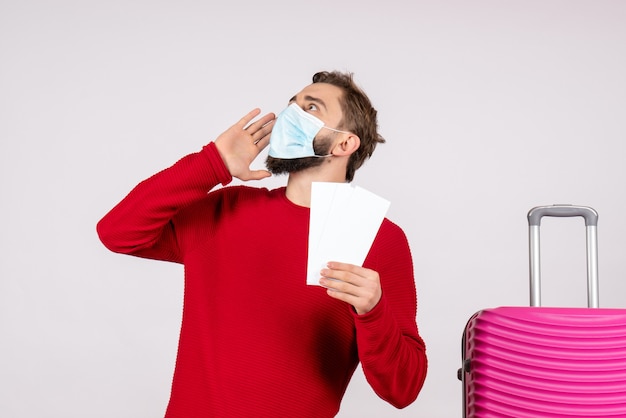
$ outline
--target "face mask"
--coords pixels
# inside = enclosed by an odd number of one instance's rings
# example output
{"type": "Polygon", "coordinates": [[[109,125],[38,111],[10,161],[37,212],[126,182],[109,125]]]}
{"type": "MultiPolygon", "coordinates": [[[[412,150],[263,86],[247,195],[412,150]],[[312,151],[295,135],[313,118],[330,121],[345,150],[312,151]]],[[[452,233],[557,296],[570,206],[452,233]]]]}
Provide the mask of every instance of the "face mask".
{"type": "Polygon", "coordinates": [[[280,113],[276,119],[271,133],[269,145],[269,156],[284,159],[289,159],[309,157],[326,157],[333,154],[320,156],[315,154],[313,147],[313,140],[322,128],[325,128],[336,132],[349,133],[324,126],[324,122],[301,109],[297,104],[293,103],[280,113]]]}

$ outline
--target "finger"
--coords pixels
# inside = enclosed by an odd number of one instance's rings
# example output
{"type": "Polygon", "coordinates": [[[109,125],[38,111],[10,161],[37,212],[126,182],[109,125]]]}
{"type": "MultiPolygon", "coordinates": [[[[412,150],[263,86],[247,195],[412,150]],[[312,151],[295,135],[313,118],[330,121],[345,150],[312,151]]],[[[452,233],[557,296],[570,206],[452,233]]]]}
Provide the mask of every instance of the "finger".
{"type": "Polygon", "coordinates": [[[270,138],[270,134],[268,132],[268,134],[259,139],[254,141],[254,143],[259,149],[259,153],[269,145],[270,138]]]}
{"type": "Polygon", "coordinates": [[[274,116],[271,113],[264,116],[258,120],[251,123],[246,127],[245,126],[244,131],[252,137],[254,144],[255,144],[272,129],[274,120],[275,120],[274,116]]]}
{"type": "Polygon", "coordinates": [[[326,289],[326,293],[335,298],[340,299],[351,304],[356,302],[358,299],[363,297],[358,288],[347,283],[343,282],[333,282],[333,280],[324,279],[320,279],[320,286],[326,289]]]}
{"type": "Polygon", "coordinates": [[[240,126],[241,128],[245,128],[245,126],[249,124],[255,117],[259,115],[261,110],[258,108],[256,108],[252,110],[238,121],[236,125],[240,126]]]}
{"type": "Polygon", "coordinates": [[[325,277],[347,283],[354,283],[358,281],[359,276],[348,271],[336,269],[331,269],[325,268],[320,271],[320,274],[325,277]]]}
{"type": "Polygon", "coordinates": [[[335,299],[340,300],[349,304],[352,305],[358,315],[361,315],[371,311],[378,303],[380,300],[380,298],[376,299],[366,299],[362,297],[340,292],[328,289],[326,294],[335,299]]]}
{"type": "Polygon", "coordinates": [[[342,293],[355,296],[360,296],[360,289],[356,286],[348,282],[337,279],[325,277],[322,277],[319,282],[321,286],[331,291],[336,292],[342,293]]]}
{"type": "Polygon", "coordinates": [[[349,304],[354,306],[359,303],[359,299],[358,296],[355,296],[350,294],[337,291],[336,291],[332,289],[327,289],[327,294],[335,299],[337,299],[345,302],[349,304]]]}
{"type": "Polygon", "coordinates": [[[245,129],[253,133],[258,131],[265,127],[267,124],[271,123],[275,120],[275,116],[274,113],[268,113],[259,119],[249,124],[245,129]]]}
{"type": "Polygon", "coordinates": [[[339,262],[333,261],[331,261],[327,263],[327,267],[334,270],[341,270],[345,271],[356,272],[358,269],[362,269],[362,267],[357,266],[353,264],[339,262]]]}
{"type": "Polygon", "coordinates": [[[272,120],[265,125],[255,133],[253,134],[254,144],[259,146],[260,148],[264,148],[269,142],[270,135],[272,131],[274,121],[272,120]]]}

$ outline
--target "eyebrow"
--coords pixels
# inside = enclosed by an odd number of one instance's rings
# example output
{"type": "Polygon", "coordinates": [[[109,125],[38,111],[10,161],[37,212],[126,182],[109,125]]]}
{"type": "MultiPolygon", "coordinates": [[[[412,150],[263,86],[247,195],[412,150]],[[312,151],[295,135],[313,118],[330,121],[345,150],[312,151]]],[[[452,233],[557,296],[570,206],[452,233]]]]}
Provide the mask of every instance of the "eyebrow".
{"type": "MultiPolygon", "coordinates": [[[[304,100],[309,102],[313,102],[318,104],[324,108],[326,111],[326,105],[324,101],[319,98],[307,95],[305,97],[304,95],[304,100]]],[[[296,96],[293,96],[289,101],[290,104],[294,102],[296,100],[296,96]]]]}

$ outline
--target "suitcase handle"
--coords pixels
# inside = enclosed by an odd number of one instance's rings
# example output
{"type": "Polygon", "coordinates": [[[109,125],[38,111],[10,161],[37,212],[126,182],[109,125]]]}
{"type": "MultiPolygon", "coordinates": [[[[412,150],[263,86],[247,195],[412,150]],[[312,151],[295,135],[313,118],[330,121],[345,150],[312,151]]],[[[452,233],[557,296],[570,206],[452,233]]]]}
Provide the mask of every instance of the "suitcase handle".
{"type": "Polygon", "coordinates": [[[588,307],[593,308],[599,308],[599,290],[597,246],[597,228],[598,214],[594,209],[585,206],[563,205],[553,205],[549,206],[541,206],[531,209],[528,214],[529,230],[530,280],[530,306],[541,306],[541,291],[540,286],[541,282],[540,261],[540,235],[539,231],[542,217],[546,216],[565,217],[573,217],[580,216],[585,219],[586,231],[587,266],[587,293],[588,307]]]}
{"type": "Polygon", "coordinates": [[[589,207],[569,205],[553,205],[549,206],[542,206],[531,209],[528,214],[529,225],[534,225],[541,226],[541,218],[545,216],[564,217],[571,217],[580,216],[584,218],[586,226],[592,225],[597,226],[598,214],[595,210],[589,207]]]}

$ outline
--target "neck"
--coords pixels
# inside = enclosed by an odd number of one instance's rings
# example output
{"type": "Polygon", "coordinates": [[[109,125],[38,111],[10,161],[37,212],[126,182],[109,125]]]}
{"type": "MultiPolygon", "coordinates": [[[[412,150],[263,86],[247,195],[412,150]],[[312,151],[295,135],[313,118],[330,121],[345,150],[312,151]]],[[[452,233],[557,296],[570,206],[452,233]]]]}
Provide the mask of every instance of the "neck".
{"type": "Polygon", "coordinates": [[[330,182],[345,183],[345,167],[343,171],[333,170],[328,170],[328,166],[325,170],[317,170],[323,167],[316,167],[298,172],[290,173],[286,188],[286,197],[293,203],[300,206],[307,207],[311,207],[311,184],[314,182],[330,182]]]}

